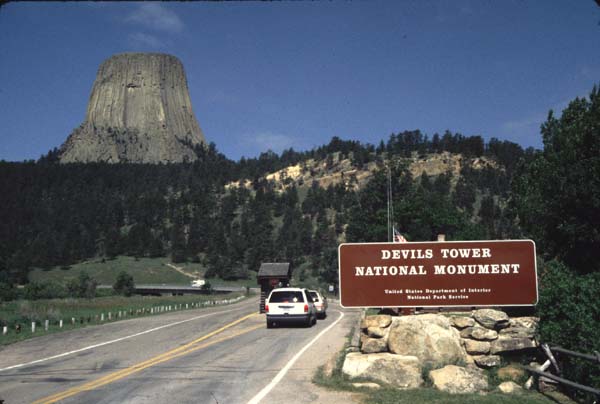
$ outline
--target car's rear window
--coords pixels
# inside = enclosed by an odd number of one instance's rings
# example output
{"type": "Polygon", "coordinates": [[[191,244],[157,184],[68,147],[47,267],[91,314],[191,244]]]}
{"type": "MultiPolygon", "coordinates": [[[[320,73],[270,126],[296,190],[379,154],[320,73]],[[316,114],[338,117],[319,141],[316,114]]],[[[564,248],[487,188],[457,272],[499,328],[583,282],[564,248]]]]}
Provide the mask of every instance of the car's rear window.
{"type": "Polygon", "coordinates": [[[303,293],[300,291],[276,291],[271,294],[269,301],[271,303],[303,303],[304,301],[303,293]]]}
{"type": "Polygon", "coordinates": [[[309,292],[310,295],[314,302],[318,302],[319,301],[318,294],[315,292],[309,292]]]}

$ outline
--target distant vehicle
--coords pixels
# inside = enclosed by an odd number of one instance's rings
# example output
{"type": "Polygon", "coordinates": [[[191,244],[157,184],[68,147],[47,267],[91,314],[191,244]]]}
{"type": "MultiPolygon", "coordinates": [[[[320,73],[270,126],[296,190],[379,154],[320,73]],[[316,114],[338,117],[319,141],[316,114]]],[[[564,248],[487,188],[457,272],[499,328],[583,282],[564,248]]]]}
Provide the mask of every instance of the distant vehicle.
{"type": "Polygon", "coordinates": [[[196,279],[191,282],[191,287],[201,287],[205,285],[205,280],[201,279],[196,279]]]}
{"type": "Polygon", "coordinates": [[[317,314],[317,317],[323,319],[327,316],[326,312],[328,307],[328,303],[326,297],[322,296],[318,291],[314,290],[308,290],[309,294],[313,300],[317,314]]]}
{"type": "Polygon", "coordinates": [[[279,288],[271,291],[270,295],[265,302],[265,307],[267,328],[286,323],[300,323],[308,327],[316,323],[317,313],[313,302],[308,291],[302,288],[279,288]]]}

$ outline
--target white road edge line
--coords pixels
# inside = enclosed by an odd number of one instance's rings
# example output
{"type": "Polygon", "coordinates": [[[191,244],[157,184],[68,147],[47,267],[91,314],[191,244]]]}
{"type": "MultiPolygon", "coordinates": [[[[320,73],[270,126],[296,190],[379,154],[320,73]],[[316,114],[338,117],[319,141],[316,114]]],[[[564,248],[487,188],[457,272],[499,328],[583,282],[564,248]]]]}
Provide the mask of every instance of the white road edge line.
{"type": "Polygon", "coordinates": [[[344,312],[339,312],[340,314],[339,318],[316,336],[295,355],[279,372],[272,380],[269,384],[262,389],[259,393],[250,400],[247,404],[256,404],[260,403],[263,398],[278,384],[288,371],[306,350],[323,335],[339,322],[344,316],[344,312]]]}
{"type": "Polygon", "coordinates": [[[23,367],[59,358],[63,357],[84,351],[96,348],[118,342],[139,336],[173,326],[206,317],[241,310],[245,308],[246,307],[206,314],[199,316],[154,328],[116,339],[108,341],[82,348],[37,360],[25,363],[14,365],[4,368],[0,368],[0,372],[23,367]]]}

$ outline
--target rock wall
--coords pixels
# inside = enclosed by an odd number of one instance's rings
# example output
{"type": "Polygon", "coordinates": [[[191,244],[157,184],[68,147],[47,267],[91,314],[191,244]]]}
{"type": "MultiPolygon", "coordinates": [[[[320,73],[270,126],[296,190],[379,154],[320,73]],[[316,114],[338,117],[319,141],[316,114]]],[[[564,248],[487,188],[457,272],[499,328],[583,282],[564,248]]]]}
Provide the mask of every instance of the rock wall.
{"type": "Polygon", "coordinates": [[[60,161],[64,163],[73,162],[101,162],[164,163],[190,161],[195,160],[194,146],[205,142],[203,134],[193,112],[184,70],[180,61],[172,55],[148,53],[127,53],[113,56],[102,63],[99,69],[92,89],[85,120],[68,138],[60,150],[60,161]]]}
{"type": "MultiPolygon", "coordinates": [[[[379,372],[370,372],[370,367],[360,362],[372,363],[379,360],[381,369],[383,363],[396,363],[387,355],[384,362],[379,355],[386,354],[402,358],[403,368],[403,375],[410,374],[405,368],[414,366],[413,373],[420,371],[424,367],[435,369],[428,374],[435,387],[451,392],[483,390],[487,389],[487,379],[481,370],[500,366],[502,362],[502,355],[513,355],[521,351],[538,347],[534,337],[539,320],[534,317],[510,317],[502,311],[489,309],[480,309],[470,313],[449,315],[429,314],[395,317],[388,315],[376,315],[363,318],[360,325],[360,353],[356,352],[350,353],[352,365],[344,365],[343,372],[352,377],[366,377],[390,384],[391,375],[385,378],[379,377],[379,372]],[[407,358],[417,358],[416,363],[407,358]]],[[[402,388],[421,383],[414,380],[412,384],[404,382],[397,387],[402,388]]],[[[393,366],[387,366],[386,370],[393,371],[393,366]]]]}

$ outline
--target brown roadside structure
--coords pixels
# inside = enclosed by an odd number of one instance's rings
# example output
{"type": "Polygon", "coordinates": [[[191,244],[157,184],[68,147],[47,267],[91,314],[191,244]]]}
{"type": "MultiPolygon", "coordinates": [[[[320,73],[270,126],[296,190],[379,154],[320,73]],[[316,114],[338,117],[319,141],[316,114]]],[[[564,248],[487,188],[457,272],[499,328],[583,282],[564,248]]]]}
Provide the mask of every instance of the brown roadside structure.
{"type": "Polygon", "coordinates": [[[262,263],[259,269],[257,277],[257,283],[261,286],[260,304],[259,308],[261,313],[265,313],[265,301],[270,291],[277,287],[283,287],[288,286],[291,278],[291,272],[290,263],[262,263]]]}

